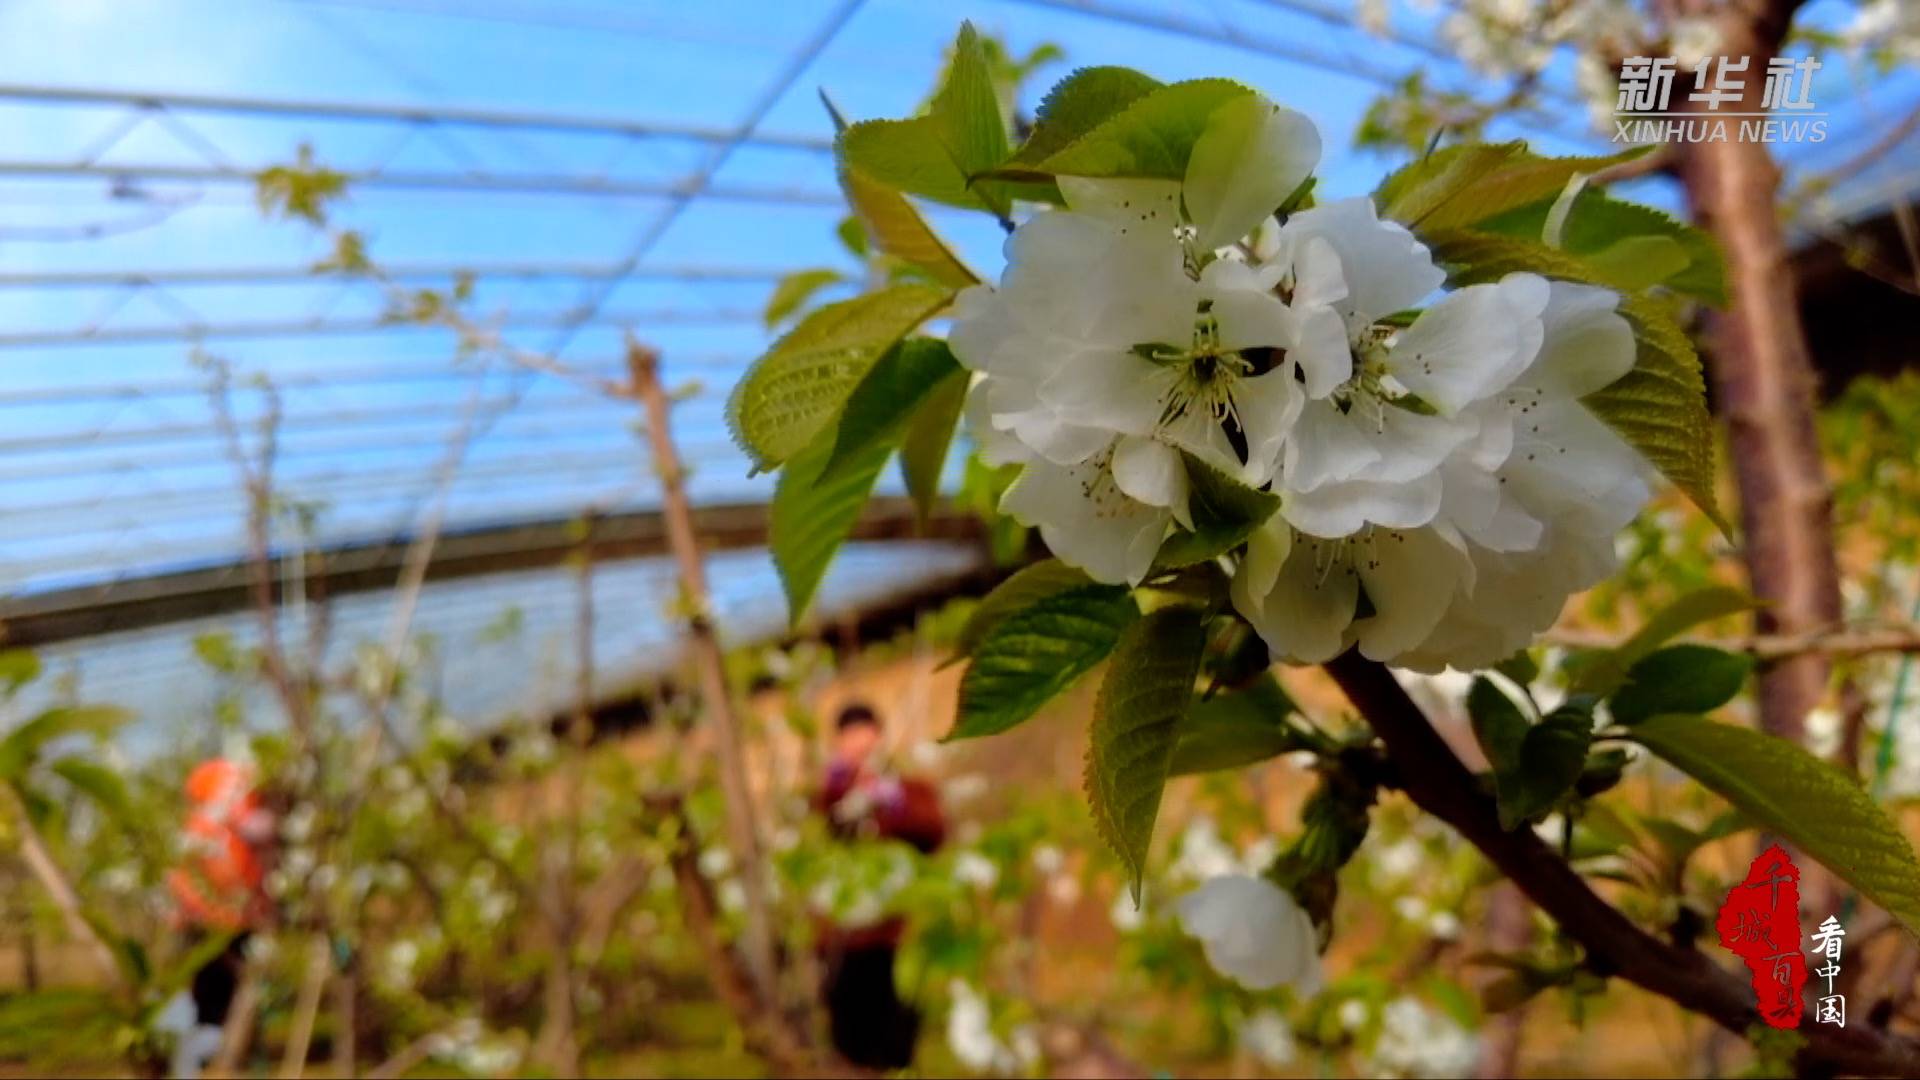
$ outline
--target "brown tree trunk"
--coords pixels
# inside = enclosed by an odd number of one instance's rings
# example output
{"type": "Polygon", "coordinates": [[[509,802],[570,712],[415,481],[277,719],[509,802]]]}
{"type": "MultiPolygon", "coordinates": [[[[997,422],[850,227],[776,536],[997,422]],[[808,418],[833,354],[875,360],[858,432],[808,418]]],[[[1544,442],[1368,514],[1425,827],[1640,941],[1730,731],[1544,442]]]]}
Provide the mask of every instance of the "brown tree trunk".
{"type": "MultiPolygon", "coordinates": [[[[1780,173],[1766,143],[1739,141],[1739,120],[1727,119],[1729,140],[1684,144],[1679,169],[1697,220],[1717,237],[1726,258],[1731,304],[1711,319],[1708,372],[1717,405],[1726,420],[1739,494],[1743,549],[1752,591],[1765,605],[1756,616],[1758,633],[1804,633],[1837,622],[1841,609],[1832,537],[1831,498],[1814,423],[1815,381],[1777,206],[1780,173]]],[[[1764,731],[1803,742],[1806,715],[1825,699],[1830,661],[1820,653],[1812,652],[1763,664],[1759,674],[1759,720],[1764,731]]],[[[1792,5],[1751,6],[1735,3],[1722,9],[1719,55],[1748,58],[1743,98],[1716,111],[1760,113],[1765,74],[1791,17],[1792,5]]]]}

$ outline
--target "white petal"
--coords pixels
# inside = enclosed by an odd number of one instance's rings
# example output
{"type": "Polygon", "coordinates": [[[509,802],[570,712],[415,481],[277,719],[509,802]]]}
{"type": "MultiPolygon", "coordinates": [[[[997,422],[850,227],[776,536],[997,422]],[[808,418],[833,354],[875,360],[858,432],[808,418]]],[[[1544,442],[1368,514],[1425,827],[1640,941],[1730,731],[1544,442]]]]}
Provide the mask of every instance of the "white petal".
{"type": "Polygon", "coordinates": [[[1322,238],[1338,255],[1348,295],[1341,307],[1356,330],[1384,316],[1413,307],[1442,285],[1446,275],[1433,264],[1429,250],[1399,223],[1380,221],[1369,198],[1361,197],[1327,202],[1291,216],[1281,231],[1282,257],[1297,259],[1312,238],[1322,238]]]}
{"type": "Polygon", "coordinates": [[[1381,458],[1358,475],[1368,480],[1389,483],[1404,483],[1432,474],[1447,456],[1473,439],[1478,429],[1471,417],[1454,418],[1430,416],[1390,405],[1379,407],[1379,419],[1373,433],[1373,443],[1381,458]]]}
{"type": "Polygon", "coordinates": [[[1291,300],[1294,305],[1302,307],[1329,307],[1349,298],[1349,291],[1338,252],[1323,236],[1308,236],[1295,255],[1293,267],[1294,285],[1291,300]]]}
{"type": "MultiPolygon", "coordinates": [[[[1221,345],[1229,351],[1263,347],[1286,348],[1298,337],[1294,318],[1286,305],[1275,296],[1261,292],[1234,289],[1208,290],[1208,284],[1203,278],[1202,287],[1212,301],[1212,312],[1218,322],[1221,345]]],[[[1211,265],[1223,265],[1224,259],[1211,265]]]]}
{"type": "Polygon", "coordinates": [[[1308,535],[1336,539],[1358,533],[1370,524],[1391,528],[1414,528],[1431,522],[1440,509],[1443,488],[1435,479],[1411,483],[1384,483],[1362,480],[1348,480],[1327,484],[1308,492],[1293,493],[1287,500],[1282,511],[1294,527],[1308,535]]]}
{"type": "Polygon", "coordinates": [[[987,464],[995,466],[1027,462],[1035,453],[1028,445],[995,423],[992,406],[993,390],[990,379],[981,379],[970,388],[964,409],[968,430],[982,458],[987,464]]]}
{"type": "Polygon", "coordinates": [[[1141,503],[1120,492],[1103,462],[1090,462],[1065,468],[1038,460],[1026,466],[1002,498],[1000,510],[1039,530],[1050,550],[1062,560],[1087,572],[1095,580],[1133,585],[1145,578],[1171,517],[1170,511],[1141,503]]]}
{"type": "Polygon", "coordinates": [[[1150,438],[1126,437],[1117,442],[1111,465],[1114,481],[1123,493],[1144,504],[1170,509],[1176,519],[1187,528],[1193,527],[1188,512],[1188,480],[1184,464],[1178,451],[1165,443],[1150,438]]]}
{"type": "Polygon", "coordinates": [[[1346,324],[1334,308],[1324,306],[1296,307],[1294,313],[1295,336],[1287,358],[1298,364],[1305,380],[1305,389],[1309,397],[1322,399],[1353,376],[1353,360],[1346,324]]]}
{"type": "Polygon", "coordinates": [[[1293,530],[1283,515],[1276,513],[1253,532],[1248,541],[1247,552],[1241,568],[1249,595],[1263,598],[1271,591],[1291,549],[1293,530]]]}
{"type": "Polygon", "coordinates": [[[1128,230],[1125,235],[1172,241],[1181,225],[1181,184],[1174,180],[1135,178],[1099,178],[1060,176],[1056,181],[1071,211],[1100,219],[1115,228],[1128,230]]]}
{"type": "Polygon", "coordinates": [[[1423,642],[1446,612],[1459,583],[1464,556],[1428,529],[1374,533],[1370,552],[1356,557],[1359,574],[1375,614],[1355,623],[1360,651],[1371,660],[1390,661],[1423,642]]]}
{"type": "Polygon", "coordinates": [[[1280,467],[1286,438],[1293,430],[1305,403],[1299,386],[1284,366],[1262,375],[1239,380],[1233,388],[1233,399],[1247,445],[1247,460],[1243,475],[1245,482],[1257,486],[1270,480],[1280,467]]]}
{"type": "Polygon", "coordinates": [[[1380,455],[1362,429],[1346,414],[1329,402],[1311,401],[1304,405],[1296,424],[1293,437],[1287,440],[1284,456],[1285,484],[1292,491],[1307,491],[1327,483],[1351,478],[1370,465],[1380,460],[1380,455]]]}
{"type": "Polygon", "coordinates": [[[1531,363],[1539,348],[1543,333],[1539,315],[1547,297],[1544,280],[1532,275],[1517,274],[1495,284],[1469,286],[1453,292],[1422,313],[1394,343],[1386,359],[1393,377],[1445,415],[1452,415],[1477,400],[1505,387],[1531,363]]]}
{"type": "Polygon", "coordinates": [[[1253,595],[1246,571],[1236,575],[1231,591],[1235,606],[1250,622],[1276,656],[1300,663],[1321,663],[1338,655],[1346,646],[1345,634],[1354,617],[1359,585],[1353,570],[1326,542],[1308,538],[1295,541],[1270,591],[1263,596],[1253,595]]]}
{"type": "Polygon", "coordinates": [[[1027,338],[1028,363],[1036,367],[1052,364],[1062,350],[1099,346],[1124,350],[1142,342],[1170,341],[1183,344],[1190,339],[1197,292],[1185,272],[1182,248],[1170,235],[1154,238],[1084,213],[1057,212],[1038,215],[1018,228],[1006,244],[1007,264],[999,290],[1010,316],[1027,338]]]}
{"type": "Polygon", "coordinates": [[[1321,151],[1319,133],[1304,115],[1281,107],[1257,94],[1234,99],[1214,110],[1193,147],[1185,177],[1184,200],[1197,231],[1196,242],[1204,251],[1222,247],[1244,238],[1275,211],[1317,165],[1321,151]]]}
{"type": "Polygon", "coordinates": [[[1166,401],[1179,373],[1129,352],[1108,351],[1066,358],[1039,385],[1037,398],[1067,421],[1125,434],[1144,435],[1154,431],[1165,411],[1166,401]]]}
{"type": "Polygon", "coordinates": [[[1538,357],[1514,385],[1535,389],[1548,397],[1579,398],[1610,385],[1633,369],[1636,347],[1631,325],[1615,311],[1620,297],[1608,289],[1554,281],[1549,300],[1542,314],[1544,338],[1538,357]]]}

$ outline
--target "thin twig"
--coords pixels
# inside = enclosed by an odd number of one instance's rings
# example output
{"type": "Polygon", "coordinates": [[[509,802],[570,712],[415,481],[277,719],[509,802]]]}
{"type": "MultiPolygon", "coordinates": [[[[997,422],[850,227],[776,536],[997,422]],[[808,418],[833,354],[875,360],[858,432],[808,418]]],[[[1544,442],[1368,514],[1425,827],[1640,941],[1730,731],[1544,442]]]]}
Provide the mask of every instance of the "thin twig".
{"type": "MultiPolygon", "coordinates": [[[[1796,634],[1762,634],[1733,639],[1689,639],[1681,643],[1707,646],[1731,652],[1748,654],[1763,662],[1814,653],[1832,657],[1854,657],[1883,653],[1920,653],[1920,627],[1894,626],[1875,628],[1837,626],[1796,634]]],[[[1563,647],[1609,649],[1618,647],[1624,639],[1601,633],[1572,630],[1552,631],[1543,638],[1544,643],[1563,647]]]]}
{"type": "Polygon", "coordinates": [[[58,909],[70,934],[81,943],[111,986],[117,990],[125,988],[125,977],[112,951],[85,916],[79,896],[45,845],[28,812],[26,805],[11,781],[0,780],[0,801],[5,803],[7,813],[14,819],[21,856],[58,909]]]}

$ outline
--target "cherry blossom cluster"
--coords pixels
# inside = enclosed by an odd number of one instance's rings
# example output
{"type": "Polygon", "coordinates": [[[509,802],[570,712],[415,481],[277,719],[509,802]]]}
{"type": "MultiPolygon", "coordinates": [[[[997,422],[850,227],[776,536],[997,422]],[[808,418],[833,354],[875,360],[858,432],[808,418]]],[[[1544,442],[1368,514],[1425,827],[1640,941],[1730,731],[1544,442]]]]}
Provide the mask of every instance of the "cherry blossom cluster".
{"type": "Polygon", "coordinates": [[[1037,215],[1010,235],[1000,284],[969,289],[958,299],[950,344],[975,377],[967,408],[971,432],[987,461],[1022,466],[1002,509],[1038,530],[1056,555],[1102,582],[1139,584],[1152,573],[1164,541],[1193,524],[1194,470],[1203,468],[1278,496],[1279,507],[1231,561],[1233,602],[1282,660],[1324,662],[1352,645],[1371,658],[1422,670],[1487,667],[1525,646],[1554,620],[1567,597],[1613,571],[1615,535],[1649,498],[1646,464],[1580,402],[1633,367],[1635,339],[1612,291],[1521,273],[1449,290],[1426,245],[1362,196],[1280,212],[1319,163],[1320,137],[1305,116],[1250,95],[1242,107],[1218,110],[1198,140],[1183,180],[1059,178],[1066,208],[1037,215]]]}

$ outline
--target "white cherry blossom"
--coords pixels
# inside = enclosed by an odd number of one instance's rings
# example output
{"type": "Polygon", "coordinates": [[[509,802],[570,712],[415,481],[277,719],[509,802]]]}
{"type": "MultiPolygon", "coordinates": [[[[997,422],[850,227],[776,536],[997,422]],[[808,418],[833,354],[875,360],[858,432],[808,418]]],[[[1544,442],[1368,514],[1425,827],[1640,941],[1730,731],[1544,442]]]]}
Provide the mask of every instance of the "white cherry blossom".
{"type": "Polygon", "coordinates": [[[1040,530],[1055,554],[1103,581],[1139,583],[1171,524],[1189,525],[1184,451],[1257,485],[1266,482],[1302,400],[1290,374],[1265,360],[1295,338],[1287,306],[1238,258],[1217,258],[1214,250],[1253,233],[1307,176],[1319,157],[1319,137],[1305,117],[1250,94],[1216,110],[1193,149],[1186,180],[1058,178],[1067,209],[1039,215],[1016,230],[1006,244],[1007,267],[998,286],[970,288],[957,300],[950,342],[959,361],[979,374],[968,401],[969,425],[987,461],[1025,467],[1003,500],[1003,511],[1040,530]]]}
{"type": "Polygon", "coordinates": [[[1177,913],[1182,930],[1199,940],[1209,963],[1215,970],[1252,990],[1265,990],[1287,984],[1302,996],[1316,993],[1323,982],[1316,933],[1311,919],[1289,893],[1262,877],[1233,874],[1213,878],[1178,902],[1177,913]]]}

